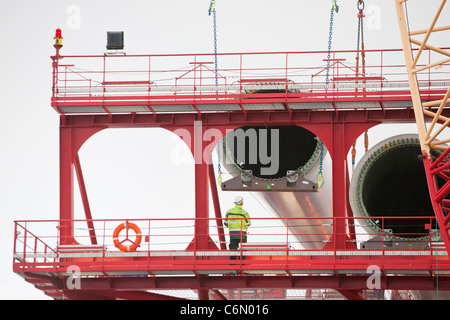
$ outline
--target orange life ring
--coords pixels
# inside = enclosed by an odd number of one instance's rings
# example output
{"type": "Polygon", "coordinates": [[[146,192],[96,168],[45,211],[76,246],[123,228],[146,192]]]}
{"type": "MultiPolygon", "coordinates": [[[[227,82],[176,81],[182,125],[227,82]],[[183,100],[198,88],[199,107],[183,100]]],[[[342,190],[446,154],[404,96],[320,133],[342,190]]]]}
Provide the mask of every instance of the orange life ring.
{"type": "Polygon", "coordinates": [[[113,239],[115,247],[116,247],[122,251],[135,251],[139,246],[141,242],[142,238],[141,230],[139,228],[136,224],[130,222],[126,222],[117,226],[113,234],[113,239]],[[120,232],[124,229],[128,229],[128,228],[132,229],[136,234],[136,238],[134,242],[130,240],[128,238],[121,242],[119,242],[119,236],[120,232]],[[125,241],[125,240],[129,240],[132,244],[128,246],[121,243],[125,241]]]}

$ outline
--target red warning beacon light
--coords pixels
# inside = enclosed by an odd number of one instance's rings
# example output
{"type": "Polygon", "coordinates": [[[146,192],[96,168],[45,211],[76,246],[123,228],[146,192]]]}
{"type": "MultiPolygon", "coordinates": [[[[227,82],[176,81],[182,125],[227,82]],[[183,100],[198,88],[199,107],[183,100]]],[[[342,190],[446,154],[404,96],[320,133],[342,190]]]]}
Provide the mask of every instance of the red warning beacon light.
{"type": "Polygon", "coordinates": [[[54,41],[55,39],[54,47],[56,50],[56,55],[58,58],[59,54],[59,50],[63,47],[62,41],[63,37],[62,36],[62,32],[60,28],[57,28],[55,34],[54,41]]]}
{"type": "Polygon", "coordinates": [[[62,43],[63,36],[62,38],[62,32],[60,28],[59,28],[57,29],[56,30],[54,39],[55,41],[54,46],[60,48],[63,46],[62,43]]]}

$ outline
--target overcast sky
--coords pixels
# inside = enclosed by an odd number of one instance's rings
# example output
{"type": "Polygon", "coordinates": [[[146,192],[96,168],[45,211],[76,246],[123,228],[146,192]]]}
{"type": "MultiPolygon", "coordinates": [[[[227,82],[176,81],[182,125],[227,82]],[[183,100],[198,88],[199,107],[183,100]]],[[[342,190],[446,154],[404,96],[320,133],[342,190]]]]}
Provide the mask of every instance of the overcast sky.
{"type": "MultiPolygon", "coordinates": [[[[0,41],[2,45],[0,67],[0,212],[2,219],[0,223],[0,299],[48,299],[45,295],[12,272],[13,220],[40,219],[59,219],[59,159],[58,114],[50,107],[51,87],[51,57],[54,53],[53,38],[56,27],[62,29],[64,46],[61,53],[66,55],[85,54],[104,54],[107,30],[125,31],[125,51],[130,54],[197,53],[213,53],[212,17],[208,16],[209,0],[130,0],[126,1],[110,0],[70,0],[18,0],[0,2],[0,41]]],[[[191,165],[179,164],[174,166],[170,159],[171,150],[180,142],[170,133],[156,129],[103,131],[89,140],[83,147],[80,154],[94,218],[124,218],[124,212],[138,218],[152,218],[152,212],[172,212],[174,216],[193,217],[193,174],[191,165]]],[[[218,52],[294,51],[327,50],[331,0],[308,1],[304,0],[217,0],[218,52]]],[[[367,49],[402,48],[393,0],[366,0],[365,44],[367,49]]],[[[332,49],[356,49],[357,23],[356,0],[338,0],[339,13],[335,14],[332,49]]],[[[423,17],[428,19],[415,24],[415,28],[426,28],[439,2],[434,0],[409,5],[409,17],[423,17]]],[[[371,131],[371,143],[394,133],[414,132],[415,126],[399,129],[392,126],[388,129],[378,128],[371,131]]],[[[251,215],[264,215],[264,210],[251,197],[246,204],[251,215]]],[[[222,209],[232,206],[233,193],[221,194],[222,209]]],[[[82,207],[76,198],[76,217],[82,218],[82,207]]],[[[450,16],[447,7],[442,17],[450,16]]]]}

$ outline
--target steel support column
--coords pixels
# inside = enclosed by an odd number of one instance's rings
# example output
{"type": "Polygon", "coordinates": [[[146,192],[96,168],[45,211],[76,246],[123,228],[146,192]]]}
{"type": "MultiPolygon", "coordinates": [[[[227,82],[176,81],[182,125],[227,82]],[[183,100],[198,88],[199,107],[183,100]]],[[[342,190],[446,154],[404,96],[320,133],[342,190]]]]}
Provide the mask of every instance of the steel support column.
{"type": "Polygon", "coordinates": [[[73,160],[73,155],[72,132],[71,128],[60,127],[60,226],[59,224],[60,232],[60,244],[69,244],[73,243],[73,228],[74,206],[74,191],[73,160]]]}
{"type": "Polygon", "coordinates": [[[198,289],[197,291],[198,295],[198,299],[201,300],[209,300],[209,289],[198,289]]]}
{"type": "Polygon", "coordinates": [[[346,179],[348,167],[347,164],[347,154],[348,149],[345,144],[345,123],[332,123],[332,139],[333,147],[331,152],[332,164],[332,177],[333,201],[333,237],[332,239],[335,249],[345,249],[349,248],[348,239],[348,234],[346,226],[346,208],[347,190],[346,179]]]}
{"type": "Polygon", "coordinates": [[[196,250],[203,250],[208,248],[209,234],[208,222],[209,214],[209,189],[208,168],[208,164],[204,158],[205,142],[203,139],[204,127],[201,122],[195,120],[193,129],[194,133],[194,137],[192,145],[194,157],[195,167],[195,234],[194,245],[196,250]]]}
{"type": "Polygon", "coordinates": [[[361,122],[346,119],[346,114],[338,113],[334,118],[327,122],[314,124],[302,124],[303,127],[316,134],[324,143],[332,159],[332,181],[326,181],[323,183],[331,183],[333,191],[332,205],[333,211],[333,236],[325,248],[342,249],[352,249],[356,248],[354,243],[350,242],[349,231],[347,227],[347,218],[352,216],[351,212],[347,212],[347,203],[348,175],[347,155],[354,141],[366,131],[380,122],[372,121],[361,122]]]}
{"type": "Polygon", "coordinates": [[[86,140],[94,134],[105,128],[104,126],[84,127],[79,127],[67,126],[62,124],[60,127],[60,227],[60,244],[71,244],[75,242],[73,234],[74,206],[74,168],[78,154],[78,151],[86,140]]]}

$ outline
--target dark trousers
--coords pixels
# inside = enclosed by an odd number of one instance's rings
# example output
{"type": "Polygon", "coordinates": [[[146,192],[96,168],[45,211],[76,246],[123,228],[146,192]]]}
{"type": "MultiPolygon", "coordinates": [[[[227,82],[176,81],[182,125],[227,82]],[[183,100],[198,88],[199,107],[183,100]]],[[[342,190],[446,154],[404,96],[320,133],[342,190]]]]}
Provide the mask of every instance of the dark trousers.
{"type": "MultiPolygon", "coordinates": [[[[235,231],[230,231],[230,240],[229,249],[232,250],[237,250],[239,246],[240,243],[246,243],[247,241],[247,235],[245,231],[235,231]]],[[[232,260],[236,260],[236,256],[230,256],[231,261],[232,260]]],[[[245,259],[245,255],[241,258],[245,259]]]]}

